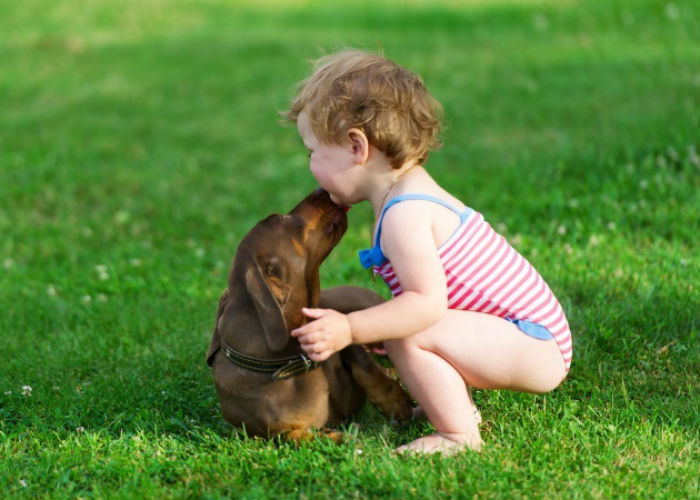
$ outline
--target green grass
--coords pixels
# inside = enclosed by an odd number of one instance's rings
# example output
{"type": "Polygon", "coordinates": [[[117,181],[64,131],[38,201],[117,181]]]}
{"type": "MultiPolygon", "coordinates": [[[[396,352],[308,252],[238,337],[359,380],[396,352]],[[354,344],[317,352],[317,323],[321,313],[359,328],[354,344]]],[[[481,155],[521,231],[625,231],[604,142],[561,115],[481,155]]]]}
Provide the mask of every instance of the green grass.
{"type": "MultiPolygon", "coordinates": [[[[0,495],[10,498],[697,498],[700,492],[700,152],[700,11],[693,1],[537,1],[369,3],[343,8],[320,2],[114,1],[0,1],[0,495]],[[428,163],[437,180],[483,214],[540,270],[564,305],[574,332],[575,357],[570,376],[560,388],[544,396],[480,390],[474,395],[484,417],[484,451],[451,457],[393,457],[392,447],[429,431],[429,424],[390,425],[369,405],[347,427],[355,439],[339,447],[322,440],[298,447],[243,436],[223,422],[205,356],[216,307],[237,242],[257,220],[272,212],[288,210],[314,186],[296,130],[277,125],[277,113],[291,99],[294,84],[309,73],[309,59],[343,46],[377,49],[419,73],[446,110],[445,146],[428,163]]],[[[367,206],[350,211],[351,229],[321,271],[324,286],[351,283],[382,289],[356,262],[355,251],[368,245],[371,220],[367,206]]]]}

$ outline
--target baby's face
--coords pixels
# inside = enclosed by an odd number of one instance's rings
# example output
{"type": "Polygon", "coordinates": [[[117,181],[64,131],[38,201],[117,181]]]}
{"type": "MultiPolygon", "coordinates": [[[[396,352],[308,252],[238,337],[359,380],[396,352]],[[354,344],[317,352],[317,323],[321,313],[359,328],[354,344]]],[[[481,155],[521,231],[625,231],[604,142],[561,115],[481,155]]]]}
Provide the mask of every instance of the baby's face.
{"type": "Polygon", "coordinates": [[[351,194],[354,190],[354,158],[350,144],[346,146],[321,142],[314,133],[311,127],[310,119],[306,112],[301,112],[297,120],[297,127],[303,142],[309,153],[311,173],[322,187],[330,193],[333,203],[349,205],[357,201],[351,199],[351,194]]]}

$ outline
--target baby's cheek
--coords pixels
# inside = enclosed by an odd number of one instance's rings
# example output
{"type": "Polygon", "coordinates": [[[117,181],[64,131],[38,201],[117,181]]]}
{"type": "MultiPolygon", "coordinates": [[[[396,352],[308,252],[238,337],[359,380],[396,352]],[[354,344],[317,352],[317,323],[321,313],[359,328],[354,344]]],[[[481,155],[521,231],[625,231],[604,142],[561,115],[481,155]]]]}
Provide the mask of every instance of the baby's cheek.
{"type": "Polygon", "coordinates": [[[310,171],[316,180],[320,182],[319,177],[320,172],[318,167],[315,165],[313,161],[310,164],[310,171]]]}
{"type": "Polygon", "coordinates": [[[328,176],[324,174],[323,169],[319,168],[314,168],[312,165],[311,172],[314,177],[321,187],[329,191],[331,190],[328,180],[328,176]]]}

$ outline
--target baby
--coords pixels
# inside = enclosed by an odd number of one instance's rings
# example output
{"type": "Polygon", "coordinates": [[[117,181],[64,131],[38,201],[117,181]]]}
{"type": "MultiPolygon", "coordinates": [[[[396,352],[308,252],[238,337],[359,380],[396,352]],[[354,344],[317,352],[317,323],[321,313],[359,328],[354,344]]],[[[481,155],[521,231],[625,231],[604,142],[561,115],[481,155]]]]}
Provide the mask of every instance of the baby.
{"type": "Polygon", "coordinates": [[[349,49],[320,59],[284,116],[295,124],[309,153],[311,173],[337,204],[350,206],[367,199],[376,214],[372,249],[360,251],[360,263],[382,277],[390,288],[392,299],[380,305],[346,315],[333,310],[303,309],[310,322],[292,332],[313,361],[322,361],[351,343],[364,344],[382,342],[400,377],[437,432],[401,446],[397,451],[455,452],[467,447],[479,451],[482,442],[478,427],[480,419],[469,389],[507,389],[539,393],[554,390],[566,376],[572,359],[572,344],[569,326],[561,306],[539,273],[476,212],[439,186],[424,167],[430,151],[439,147],[440,107],[418,76],[382,56],[349,49]]]}

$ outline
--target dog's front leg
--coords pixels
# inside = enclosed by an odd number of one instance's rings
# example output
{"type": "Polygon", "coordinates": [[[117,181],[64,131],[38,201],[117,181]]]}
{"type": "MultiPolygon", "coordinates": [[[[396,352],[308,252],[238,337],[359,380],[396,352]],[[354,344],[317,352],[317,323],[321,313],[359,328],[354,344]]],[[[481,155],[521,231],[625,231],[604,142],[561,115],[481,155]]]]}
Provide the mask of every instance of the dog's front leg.
{"type": "Polygon", "coordinates": [[[376,363],[362,346],[353,345],[346,348],[340,353],[344,361],[350,365],[353,377],[366,392],[369,400],[379,406],[387,417],[402,421],[411,418],[413,405],[411,399],[398,381],[393,379],[376,363]]]}

